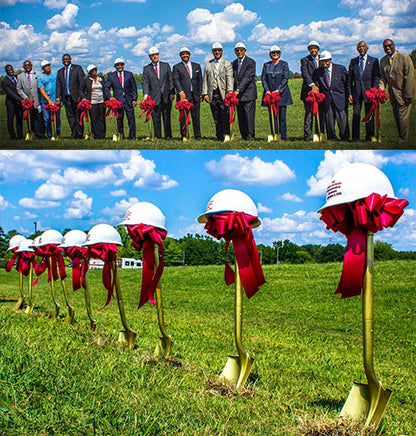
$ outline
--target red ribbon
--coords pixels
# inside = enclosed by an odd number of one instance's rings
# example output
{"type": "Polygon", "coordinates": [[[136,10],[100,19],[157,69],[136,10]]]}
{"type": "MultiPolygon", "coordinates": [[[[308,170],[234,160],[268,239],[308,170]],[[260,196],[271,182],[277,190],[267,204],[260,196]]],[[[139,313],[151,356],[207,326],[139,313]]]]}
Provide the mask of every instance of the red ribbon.
{"type": "Polygon", "coordinates": [[[100,310],[107,306],[114,297],[114,290],[117,273],[116,257],[118,249],[116,244],[100,243],[92,245],[86,247],[87,249],[85,253],[86,258],[82,264],[81,273],[81,283],[85,283],[86,274],[89,268],[89,258],[101,259],[104,263],[102,278],[104,287],[107,289],[108,293],[106,303],[100,310]]]}
{"type": "Polygon", "coordinates": [[[63,248],[64,255],[68,257],[72,260],[72,282],[73,290],[75,291],[81,288],[81,287],[86,288],[85,279],[85,275],[81,275],[81,265],[84,261],[88,263],[88,259],[86,259],[86,255],[89,250],[85,247],[72,246],[63,248]]]}
{"type": "Polygon", "coordinates": [[[110,115],[110,120],[111,120],[113,115],[115,115],[115,118],[118,119],[119,115],[118,110],[119,108],[122,104],[122,102],[117,100],[109,100],[105,102],[105,107],[107,108],[106,117],[110,115]]]}
{"type": "Polygon", "coordinates": [[[148,122],[153,111],[155,106],[155,101],[150,98],[152,97],[148,96],[147,97],[144,101],[140,103],[140,107],[143,111],[139,116],[139,118],[146,113],[145,123],[146,122],[148,122]]]}
{"type": "Polygon", "coordinates": [[[24,252],[15,253],[18,254],[18,258],[16,266],[16,270],[23,275],[27,277],[29,274],[31,265],[33,265],[33,268],[36,269],[37,265],[35,258],[36,254],[35,252],[26,251],[22,251],[24,252]]]}
{"type": "Polygon", "coordinates": [[[278,104],[280,103],[281,99],[280,92],[278,91],[273,91],[275,92],[266,93],[265,98],[264,96],[263,101],[266,105],[268,107],[269,115],[270,116],[273,109],[273,117],[276,118],[278,113],[279,113],[279,108],[278,104]]]}
{"type": "Polygon", "coordinates": [[[239,102],[239,100],[236,95],[236,92],[229,92],[226,96],[223,101],[225,106],[231,108],[230,114],[230,118],[229,122],[230,124],[234,124],[235,120],[235,109],[239,102]]]}
{"type": "Polygon", "coordinates": [[[387,195],[381,196],[379,194],[373,193],[368,197],[344,204],[335,205],[322,210],[320,219],[325,222],[327,229],[331,229],[335,232],[339,231],[347,237],[347,245],[344,260],[341,278],[337,289],[336,294],[341,294],[343,298],[359,295],[361,294],[365,269],[366,241],[367,230],[374,233],[388,227],[393,227],[403,213],[403,209],[408,205],[408,201],[404,199],[396,199],[388,198],[387,195]]]}
{"type": "Polygon", "coordinates": [[[27,119],[28,116],[30,111],[33,109],[34,105],[34,100],[22,100],[22,102],[21,103],[24,110],[23,117],[23,119],[27,119]]]}
{"type": "Polygon", "coordinates": [[[154,296],[157,286],[163,273],[164,265],[164,248],[163,241],[167,235],[167,231],[148,225],[142,224],[126,226],[132,242],[133,247],[140,251],[142,248],[143,252],[143,262],[142,279],[140,300],[139,304],[139,308],[145,304],[148,300],[152,304],[156,304],[154,296]],[[155,272],[155,243],[159,248],[161,255],[160,261],[158,267],[155,272]]]}
{"type": "Polygon", "coordinates": [[[8,262],[6,266],[6,271],[9,272],[10,272],[13,267],[13,266],[15,262],[18,257],[18,253],[16,253],[16,250],[19,248],[17,247],[16,247],[11,250],[13,252],[13,256],[11,258],[8,262]]]}
{"type": "MultiPolygon", "coordinates": [[[[259,290],[259,286],[265,283],[263,272],[257,248],[254,239],[250,223],[258,218],[241,212],[225,212],[209,216],[205,226],[207,233],[218,239],[224,238],[226,242],[225,251],[225,257],[230,242],[232,241],[243,287],[248,298],[250,298],[259,290]]],[[[235,274],[226,260],[225,262],[225,281],[228,286],[235,282],[235,274]]]]}
{"type": "Polygon", "coordinates": [[[45,107],[46,110],[50,113],[50,117],[52,122],[55,121],[55,113],[57,113],[60,109],[61,108],[57,105],[53,104],[47,104],[45,107]]]}
{"type": "Polygon", "coordinates": [[[193,103],[190,102],[186,100],[184,101],[180,100],[175,104],[175,108],[179,110],[180,112],[179,117],[179,121],[181,122],[185,119],[185,123],[182,127],[182,129],[185,129],[187,123],[188,125],[191,123],[190,114],[190,109],[194,107],[193,103]]]}
{"type": "Polygon", "coordinates": [[[365,91],[365,96],[369,102],[373,103],[369,111],[362,120],[363,123],[370,121],[373,117],[374,113],[376,113],[377,128],[380,129],[379,106],[380,102],[383,105],[388,98],[388,94],[384,91],[379,88],[375,87],[365,91]]]}
{"type": "Polygon", "coordinates": [[[39,276],[48,269],[48,277],[47,281],[50,282],[52,278],[55,282],[60,276],[61,280],[66,279],[66,275],[65,264],[62,255],[61,251],[57,244],[50,244],[43,246],[35,248],[36,254],[42,258],[41,262],[37,266],[35,269],[36,275],[39,276]]]}
{"type": "Polygon", "coordinates": [[[79,125],[82,125],[83,123],[83,119],[85,116],[85,120],[87,124],[89,121],[89,110],[93,109],[92,108],[92,103],[88,100],[87,99],[78,103],[77,108],[82,111],[80,115],[80,118],[79,125]]]}
{"type": "Polygon", "coordinates": [[[310,110],[312,114],[312,116],[316,116],[318,113],[319,107],[319,103],[321,103],[325,98],[325,94],[321,93],[317,93],[312,91],[309,91],[305,101],[311,105],[311,109],[310,110]]]}

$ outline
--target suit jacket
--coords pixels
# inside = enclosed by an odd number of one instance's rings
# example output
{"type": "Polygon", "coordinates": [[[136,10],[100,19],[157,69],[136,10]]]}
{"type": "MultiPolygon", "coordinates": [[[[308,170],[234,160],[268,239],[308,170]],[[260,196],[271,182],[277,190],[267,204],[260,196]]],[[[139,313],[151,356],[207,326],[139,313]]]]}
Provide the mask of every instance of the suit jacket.
{"type": "MultiPolygon", "coordinates": [[[[84,71],[80,65],[76,65],[71,63],[70,67],[69,80],[69,90],[73,100],[78,103],[79,97],[79,88],[82,81],[85,77],[84,71]]],[[[57,71],[56,96],[56,98],[62,100],[66,94],[65,73],[65,67],[62,68],[57,71]]]]}
{"type": "MultiPolygon", "coordinates": [[[[80,100],[85,99],[87,99],[91,101],[92,93],[92,85],[93,81],[89,77],[85,77],[81,83],[79,90],[79,96],[80,100]]],[[[104,89],[105,79],[101,76],[99,76],[100,82],[102,85],[103,95],[104,93],[104,89]]]]}
{"type": "Polygon", "coordinates": [[[348,76],[346,68],[344,66],[337,64],[332,64],[332,74],[330,87],[328,87],[325,81],[325,69],[321,67],[315,70],[313,77],[315,83],[319,88],[321,93],[326,94],[323,103],[324,108],[328,108],[332,101],[338,111],[346,110],[347,105],[347,99],[350,94],[348,76]]]}
{"type": "Polygon", "coordinates": [[[388,85],[390,93],[393,93],[395,98],[400,105],[404,105],[404,98],[409,98],[416,99],[416,93],[414,67],[411,58],[406,54],[401,53],[396,50],[393,57],[392,65],[390,67],[389,58],[387,55],[382,58],[380,62],[380,69],[381,75],[380,88],[384,89],[388,85]]]}
{"type": "Polygon", "coordinates": [[[177,95],[177,99],[180,100],[179,92],[184,92],[188,101],[192,96],[194,101],[200,101],[200,97],[202,94],[202,70],[200,64],[191,62],[192,70],[192,80],[190,77],[183,62],[181,62],[175,65],[174,65],[172,74],[173,78],[173,82],[176,89],[177,95]]]}
{"type": "Polygon", "coordinates": [[[8,102],[21,107],[21,103],[22,99],[18,94],[16,89],[17,85],[8,75],[6,75],[2,82],[2,87],[6,94],[6,103],[8,102]]]}
{"type": "Polygon", "coordinates": [[[31,100],[34,100],[34,107],[37,108],[40,106],[40,100],[37,81],[38,73],[32,70],[32,80],[30,85],[29,83],[26,72],[23,72],[17,76],[17,92],[20,97],[25,100],[28,98],[31,100]]]}
{"type": "Polygon", "coordinates": [[[301,91],[300,99],[304,100],[308,97],[308,92],[312,90],[312,89],[309,85],[314,82],[313,75],[316,69],[314,59],[311,55],[309,55],[301,59],[300,64],[301,62],[301,73],[303,80],[301,91]]]}
{"type": "Polygon", "coordinates": [[[145,66],[143,70],[142,85],[143,94],[148,95],[154,100],[156,105],[159,105],[162,101],[166,104],[170,101],[170,95],[174,95],[174,87],[172,73],[169,63],[163,62],[159,62],[159,79],[157,76],[152,63],[145,66]]]}
{"type": "Polygon", "coordinates": [[[238,99],[242,101],[248,101],[253,100],[257,98],[256,75],[256,64],[254,60],[246,56],[245,57],[241,65],[240,71],[238,74],[238,59],[234,60],[232,64],[233,65],[234,81],[234,89],[239,91],[238,99]]]}
{"type": "MultiPolygon", "coordinates": [[[[288,85],[289,72],[288,63],[284,61],[280,60],[276,65],[269,61],[263,65],[262,73],[261,77],[264,90],[262,100],[267,92],[269,91],[272,92],[278,90],[280,93],[281,101],[279,102],[279,106],[285,106],[293,104],[291,94],[288,85]]],[[[262,105],[262,106],[266,105],[262,101],[262,105]]]]}
{"type": "Polygon", "coordinates": [[[104,85],[104,95],[105,101],[113,97],[118,100],[130,107],[132,107],[132,102],[137,100],[138,97],[137,86],[132,72],[124,70],[124,86],[121,85],[117,71],[111,72],[108,76],[106,81],[104,85]],[[110,89],[112,89],[113,95],[111,95],[110,89]]]}
{"type": "MultiPolygon", "coordinates": [[[[221,57],[219,61],[218,82],[219,90],[222,98],[224,99],[228,92],[232,92],[234,89],[234,79],[232,63],[222,58],[221,57]]],[[[212,97],[215,80],[215,58],[206,63],[205,65],[202,90],[202,95],[208,95],[210,103],[212,101],[212,97]]]]}
{"type": "Polygon", "coordinates": [[[359,62],[359,56],[351,60],[348,69],[349,85],[354,102],[358,100],[362,95],[367,103],[365,96],[365,91],[374,87],[379,87],[380,77],[379,63],[377,58],[367,55],[367,59],[364,68],[363,74],[361,77],[359,62]]]}

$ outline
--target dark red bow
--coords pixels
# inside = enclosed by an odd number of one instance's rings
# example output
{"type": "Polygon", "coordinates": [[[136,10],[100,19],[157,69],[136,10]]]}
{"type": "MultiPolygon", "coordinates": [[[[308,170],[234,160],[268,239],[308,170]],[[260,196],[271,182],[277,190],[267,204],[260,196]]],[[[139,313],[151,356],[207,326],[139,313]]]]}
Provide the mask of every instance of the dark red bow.
{"type": "Polygon", "coordinates": [[[153,111],[155,106],[155,101],[150,98],[152,97],[148,96],[147,97],[144,101],[140,103],[140,107],[143,111],[139,116],[139,118],[146,113],[145,123],[146,122],[148,122],[153,111]]]}
{"type": "Polygon", "coordinates": [[[65,264],[62,255],[61,251],[57,244],[50,244],[43,246],[35,248],[36,254],[42,258],[41,262],[39,264],[35,270],[37,276],[39,276],[48,269],[48,277],[47,281],[50,282],[52,278],[55,282],[60,276],[61,280],[66,279],[66,275],[65,264]],[[59,275],[57,274],[59,269],[59,275]]]}
{"type": "MultiPolygon", "coordinates": [[[[243,287],[248,298],[250,298],[259,290],[259,286],[265,283],[263,272],[256,244],[255,243],[250,223],[258,218],[241,212],[225,212],[209,216],[205,225],[206,232],[219,240],[223,237],[226,242],[225,251],[225,257],[230,242],[232,241],[243,287]]],[[[235,274],[226,260],[225,262],[225,281],[228,286],[235,282],[235,274]]]]}
{"type": "Polygon", "coordinates": [[[33,109],[34,105],[34,100],[22,100],[22,102],[21,103],[24,110],[23,117],[23,119],[27,119],[30,111],[33,109]]]}
{"type": "Polygon", "coordinates": [[[321,103],[325,98],[325,94],[321,93],[317,93],[312,91],[309,91],[305,101],[311,105],[311,109],[310,109],[312,116],[316,116],[318,113],[319,107],[319,103],[321,103]]]}
{"type": "Polygon", "coordinates": [[[72,260],[72,282],[73,290],[75,291],[81,288],[81,287],[86,288],[85,280],[85,276],[81,275],[81,265],[84,261],[88,263],[88,259],[86,257],[88,249],[85,247],[71,246],[73,247],[67,247],[63,248],[64,255],[72,260]]]}
{"type": "Polygon", "coordinates": [[[14,264],[18,257],[18,253],[16,253],[16,250],[20,247],[16,247],[11,250],[13,254],[11,258],[8,262],[6,266],[6,271],[9,272],[10,272],[13,267],[14,264]]]}
{"type": "Polygon", "coordinates": [[[77,108],[82,111],[80,115],[80,118],[79,125],[82,125],[83,123],[83,119],[85,116],[85,120],[87,124],[89,121],[89,110],[93,109],[92,108],[92,104],[89,100],[85,99],[87,100],[82,100],[82,101],[78,103],[77,108]]]}
{"type": "Polygon", "coordinates": [[[344,258],[343,269],[340,281],[336,293],[341,294],[343,298],[360,295],[363,283],[363,279],[365,270],[366,240],[367,230],[374,233],[388,227],[393,227],[403,213],[403,209],[408,205],[408,201],[404,199],[396,199],[388,198],[387,195],[381,196],[379,194],[373,193],[368,197],[344,204],[335,205],[322,210],[320,219],[325,222],[327,229],[331,229],[335,232],[339,231],[347,237],[347,243],[346,252],[344,258]]]}
{"type": "Polygon", "coordinates": [[[266,105],[268,107],[269,115],[271,115],[273,109],[273,117],[276,118],[278,113],[279,113],[279,106],[278,106],[281,100],[280,92],[279,91],[275,91],[273,92],[267,93],[263,99],[263,101],[266,105]]]}
{"type": "Polygon", "coordinates": [[[50,118],[53,123],[55,120],[55,115],[60,109],[60,107],[58,105],[54,104],[47,104],[44,109],[50,113],[50,118]]]}
{"type": "Polygon", "coordinates": [[[379,88],[375,87],[365,91],[365,96],[369,102],[373,103],[369,111],[362,120],[363,123],[370,121],[373,117],[375,112],[376,116],[377,127],[379,130],[380,126],[379,109],[379,104],[384,104],[389,97],[387,93],[379,88]]]}
{"type": "Polygon", "coordinates": [[[231,108],[230,114],[230,118],[229,122],[230,124],[234,124],[235,120],[235,109],[239,102],[239,100],[236,94],[236,92],[229,92],[226,96],[223,101],[225,106],[231,108]]]}
{"type": "Polygon", "coordinates": [[[109,100],[105,102],[105,107],[107,108],[106,117],[110,115],[110,120],[111,120],[113,115],[115,115],[115,118],[118,119],[119,115],[118,110],[119,108],[122,104],[122,102],[117,100],[109,100]]]}
{"type": "Polygon", "coordinates": [[[186,100],[183,101],[181,100],[175,104],[175,108],[179,110],[179,120],[180,122],[184,121],[186,123],[182,126],[182,130],[186,128],[186,124],[190,124],[191,123],[190,114],[190,110],[194,107],[193,103],[190,102],[186,100]]]}
{"type": "Polygon", "coordinates": [[[34,270],[36,270],[37,264],[35,258],[36,254],[37,253],[28,251],[18,252],[18,258],[16,266],[16,270],[23,275],[27,277],[29,274],[31,265],[33,265],[34,270]]]}

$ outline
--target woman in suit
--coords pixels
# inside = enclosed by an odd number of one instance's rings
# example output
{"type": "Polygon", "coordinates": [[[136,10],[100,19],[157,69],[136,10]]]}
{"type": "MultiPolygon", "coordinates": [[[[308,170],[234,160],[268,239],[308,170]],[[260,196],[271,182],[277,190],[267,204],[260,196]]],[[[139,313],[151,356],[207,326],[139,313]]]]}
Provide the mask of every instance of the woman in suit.
{"type": "Polygon", "coordinates": [[[81,100],[89,100],[92,105],[92,109],[90,110],[91,128],[94,139],[105,139],[106,127],[105,121],[104,92],[103,93],[104,78],[97,75],[97,68],[94,64],[87,67],[88,77],[84,78],[80,85],[79,94],[81,100]]]}
{"type": "MultiPolygon", "coordinates": [[[[281,99],[278,105],[279,107],[279,113],[274,122],[276,134],[280,132],[282,141],[287,139],[286,116],[286,107],[293,104],[292,97],[288,85],[289,72],[288,63],[280,59],[281,50],[279,46],[274,45],[270,48],[269,53],[271,60],[263,65],[262,75],[261,77],[264,90],[263,97],[267,94],[275,91],[279,91],[281,99]]],[[[262,100],[262,106],[266,105],[262,100]]]]}

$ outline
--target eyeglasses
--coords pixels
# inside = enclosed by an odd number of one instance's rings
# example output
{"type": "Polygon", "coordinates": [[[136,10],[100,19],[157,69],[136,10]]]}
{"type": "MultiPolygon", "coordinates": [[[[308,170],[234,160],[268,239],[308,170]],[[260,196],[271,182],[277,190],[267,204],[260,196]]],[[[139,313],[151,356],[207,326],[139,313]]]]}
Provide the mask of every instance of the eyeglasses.
{"type": "Polygon", "coordinates": [[[124,66],[124,63],[119,63],[115,64],[116,68],[118,66],[124,66]]]}
{"type": "Polygon", "coordinates": [[[237,49],[239,48],[235,49],[235,52],[242,52],[245,50],[243,49],[237,49]]]}
{"type": "Polygon", "coordinates": [[[278,51],[274,51],[270,52],[270,54],[280,54],[280,52],[278,51]]]}
{"type": "Polygon", "coordinates": [[[384,44],[384,47],[392,47],[395,45],[393,44],[384,44]]]}
{"type": "Polygon", "coordinates": [[[224,50],[220,49],[214,49],[211,51],[216,52],[221,52],[224,50]]]}

